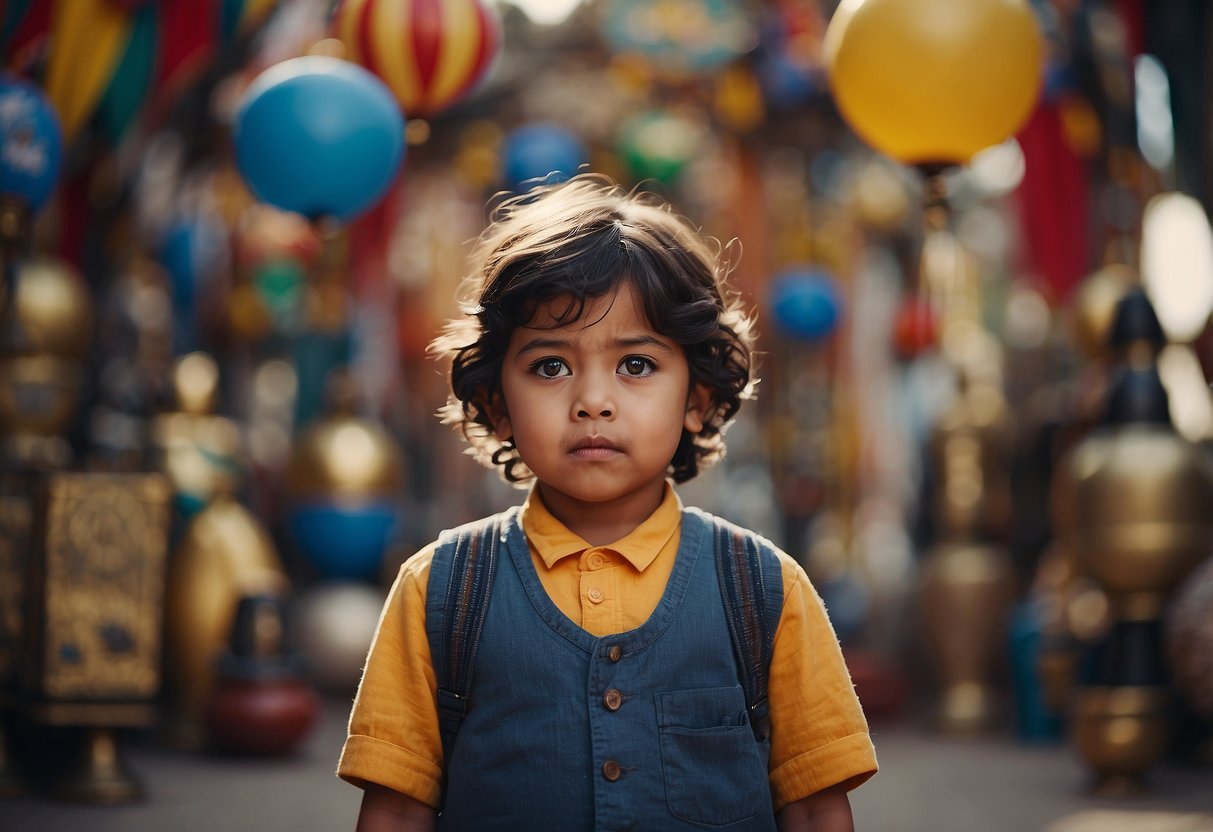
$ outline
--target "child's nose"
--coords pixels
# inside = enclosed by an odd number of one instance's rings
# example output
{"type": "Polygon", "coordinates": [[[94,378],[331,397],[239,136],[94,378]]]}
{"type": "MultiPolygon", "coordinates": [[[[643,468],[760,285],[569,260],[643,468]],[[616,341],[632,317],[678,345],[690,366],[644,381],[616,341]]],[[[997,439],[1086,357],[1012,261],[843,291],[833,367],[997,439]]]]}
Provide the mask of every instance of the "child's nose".
{"type": "Polygon", "coordinates": [[[608,383],[583,374],[583,379],[578,388],[574,403],[575,419],[609,419],[613,417],[615,410],[608,383]]]}

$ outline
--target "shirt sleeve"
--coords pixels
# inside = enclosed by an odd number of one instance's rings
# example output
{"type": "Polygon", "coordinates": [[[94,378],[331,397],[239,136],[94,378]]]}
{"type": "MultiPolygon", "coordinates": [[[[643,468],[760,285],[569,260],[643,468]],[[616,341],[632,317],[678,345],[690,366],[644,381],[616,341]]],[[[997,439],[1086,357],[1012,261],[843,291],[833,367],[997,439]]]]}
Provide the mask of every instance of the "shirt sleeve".
{"type": "Polygon", "coordinates": [[[798,563],[780,551],[785,601],[776,635],[768,686],[771,726],[770,780],[775,810],[821,790],[841,783],[849,790],[859,786],[879,769],[866,722],[835,634],[820,597],[798,563]]]}
{"type": "Polygon", "coordinates": [[[390,591],[374,636],[350,717],[347,736],[336,772],[339,777],[361,788],[370,783],[385,786],[436,808],[440,802],[443,758],[436,706],[436,682],[425,627],[425,609],[427,582],[436,545],[431,544],[404,563],[390,591]]]}

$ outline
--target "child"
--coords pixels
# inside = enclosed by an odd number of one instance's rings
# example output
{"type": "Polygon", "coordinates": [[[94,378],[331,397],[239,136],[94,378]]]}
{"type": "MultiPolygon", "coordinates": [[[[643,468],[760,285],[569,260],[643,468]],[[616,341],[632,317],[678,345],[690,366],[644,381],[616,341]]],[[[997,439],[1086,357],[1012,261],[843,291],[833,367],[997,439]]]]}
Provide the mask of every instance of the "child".
{"type": "Polygon", "coordinates": [[[450,567],[452,544],[432,543],[403,565],[384,610],[353,708],[338,775],[365,790],[358,832],[423,829],[578,830],[607,829],[852,830],[848,793],[878,769],[865,720],[821,602],[798,563],[765,542],[783,598],[769,671],[769,737],[750,726],[712,556],[711,517],[683,507],[667,478],[681,483],[724,454],[723,429],[753,388],[751,321],[724,285],[723,267],[694,229],[650,197],[625,193],[599,176],[584,175],[507,201],[498,208],[476,251],[475,305],[434,343],[434,351],[452,357],[452,395],[444,419],[459,426],[477,458],[517,484],[534,483],[522,508],[504,516],[498,563],[476,656],[469,706],[455,741],[441,731],[433,646],[445,637],[426,626],[450,567]]]}

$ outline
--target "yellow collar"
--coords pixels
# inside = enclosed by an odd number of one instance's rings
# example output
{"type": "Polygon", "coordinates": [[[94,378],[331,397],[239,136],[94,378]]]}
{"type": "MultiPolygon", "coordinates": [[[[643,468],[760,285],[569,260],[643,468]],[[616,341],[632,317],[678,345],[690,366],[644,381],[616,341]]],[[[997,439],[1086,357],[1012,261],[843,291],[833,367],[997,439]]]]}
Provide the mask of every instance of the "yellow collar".
{"type": "MultiPolygon", "coordinates": [[[[662,501],[651,515],[626,536],[604,548],[612,550],[624,558],[639,571],[645,571],[680,527],[682,503],[667,480],[662,501]]],[[[531,544],[549,569],[561,559],[584,552],[591,545],[571,531],[548,511],[536,488],[532,489],[521,511],[523,529],[531,544]]]]}

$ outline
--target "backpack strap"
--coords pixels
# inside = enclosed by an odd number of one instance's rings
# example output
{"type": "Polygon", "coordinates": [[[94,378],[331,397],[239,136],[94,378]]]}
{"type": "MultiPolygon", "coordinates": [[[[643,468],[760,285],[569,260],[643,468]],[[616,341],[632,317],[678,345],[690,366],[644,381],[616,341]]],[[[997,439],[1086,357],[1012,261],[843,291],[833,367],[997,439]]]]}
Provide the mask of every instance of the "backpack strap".
{"type": "Polygon", "coordinates": [[[770,733],[769,704],[767,695],[769,668],[772,660],[775,634],[782,611],[783,591],[781,567],[773,546],[754,533],[712,516],[717,571],[735,656],[742,675],[742,684],[752,729],[758,741],[767,741],[770,733]]]}
{"type": "Polygon", "coordinates": [[[505,515],[496,515],[441,534],[438,555],[450,557],[445,585],[431,585],[426,594],[440,592],[441,620],[429,622],[428,611],[438,609],[427,602],[427,625],[437,682],[437,703],[440,731],[444,747],[448,753],[467,711],[476,655],[489,603],[505,515]]]}

